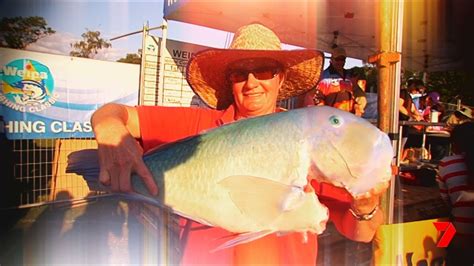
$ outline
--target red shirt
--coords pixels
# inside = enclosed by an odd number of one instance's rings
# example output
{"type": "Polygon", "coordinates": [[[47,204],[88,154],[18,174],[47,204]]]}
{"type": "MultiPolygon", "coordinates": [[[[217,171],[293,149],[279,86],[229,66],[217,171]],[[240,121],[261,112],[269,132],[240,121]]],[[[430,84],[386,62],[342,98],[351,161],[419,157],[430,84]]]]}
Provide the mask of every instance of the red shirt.
{"type": "MultiPolygon", "coordinates": [[[[290,264],[304,264],[315,265],[317,253],[317,236],[313,234],[308,234],[308,241],[304,244],[302,235],[298,233],[293,233],[280,236],[273,234],[248,243],[211,253],[209,251],[215,248],[220,244],[230,239],[231,233],[220,228],[205,228],[199,223],[192,222],[183,254],[182,264],[200,264],[204,265],[213,264],[227,265],[236,264],[269,264],[273,265],[290,264]]],[[[235,121],[235,111],[233,105],[223,111],[197,108],[177,107],[139,106],[137,109],[140,121],[141,139],[145,152],[153,147],[197,134],[207,129],[214,128],[223,124],[235,121]]],[[[312,182],[312,184],[320,198],[334,198],[334,195],[344,200],[335,205],[342,205],[347,209],[350,197],[344,190],[312,182]]]]}

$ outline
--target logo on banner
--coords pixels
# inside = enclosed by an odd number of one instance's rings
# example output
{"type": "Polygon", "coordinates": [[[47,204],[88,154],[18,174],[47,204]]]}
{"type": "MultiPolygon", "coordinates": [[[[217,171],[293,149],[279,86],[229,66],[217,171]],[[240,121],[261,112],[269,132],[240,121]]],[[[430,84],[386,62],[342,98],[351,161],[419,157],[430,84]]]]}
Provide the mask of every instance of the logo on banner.
{"type": "Polygon", "coordinates": [[[22,112],[38,112],[44,110],[52,105],[56,102],[57,97],[54,93],[54,79],[48,67],[35,60],[29,59],[19,59],[10,62],[3,67],[1,75],[2,90],[2,94],[0,94],[0,102],[11,109],[22,112]]]}
{"type": "Polygon", "coordinates": [[[433,222],[434,225],[438,231],[439,232],[445,232],[441,236],[438,243],[437,242],[437,247],[447,247],[453,238],[456,232],[455,228],[451,222],[433,222]]]}

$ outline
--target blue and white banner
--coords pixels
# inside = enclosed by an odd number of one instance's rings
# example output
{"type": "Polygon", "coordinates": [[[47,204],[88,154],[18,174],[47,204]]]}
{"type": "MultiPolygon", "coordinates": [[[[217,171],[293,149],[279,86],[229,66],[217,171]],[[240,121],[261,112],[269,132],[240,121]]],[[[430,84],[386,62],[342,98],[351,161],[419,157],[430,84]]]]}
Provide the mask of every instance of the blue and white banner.
{"type": "Polygon", "coordinates": [[[138,103],[139,71],[139,65],[110,62],[10,49],[0,48],[0,114],[3,118],[4,124],[4,132],[8,139],[80,138],[93,136],[90,120],[91,115],[97,108],[106,103],[113,102],[121,103],[133,106],[138,103]]]}
{"type": "Polygon", "coordinates": [[[187,0],[166,0],[164,1],[164,5],[163,14],[164,18],[167,18],[169,15],[178,10],[185,4],[186,4],[187,0]]]}

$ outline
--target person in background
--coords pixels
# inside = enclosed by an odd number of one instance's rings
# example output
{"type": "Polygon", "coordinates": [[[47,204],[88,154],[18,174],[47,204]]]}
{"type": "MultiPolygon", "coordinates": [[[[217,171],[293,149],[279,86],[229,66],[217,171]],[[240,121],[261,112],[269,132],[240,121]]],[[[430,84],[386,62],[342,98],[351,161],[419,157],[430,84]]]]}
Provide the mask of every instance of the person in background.
{"type": "MultiPolygon", "coordinates": [[[[449,133],[444,127],[439,125],[433,126],[427,126],[425,131],[432,134],[428,134],[426,140],[427,147],[429,147],[429,151],[431,156],[431,160],[434,164],[444,157],[448,155],[450,146],[448,138],[449,137],[449,133]]],[[[420,102],[422,110],[422,114],[423,118],[426,122],[437,123],[441,122],[442,117],[445,113],[445,109],[440,100],[440,93],[433,91],[425,95],[420,102]]]]}
{"type": "MultiPolygon", "coordinates": [[[[229,49],[211,49],[199,52],[188,63],[186,78],[192,89],[211,109],[178,107],[144,106],[131,107],[118,104],[107,104],[96,111],[92,117],[92,124],[98,146],[101,170],[100,181],[105,185],[111,186],[113,191],[131,192],[132,188],[130,184],[130,175],[135,172],[140,176],[152,194],[158,194],[158,189],[149,171],[142,160],[143,152],[163,144],[194,135],[205,130],[238,120],[284,111],[277,107],[277,101],[304,93],[318,83],[324,58],[321,52],[312,50],[281,50],[280,40],[272,30],[260,24],[251,24],[239,28],[235,34],[229,49]]],[[[305,243],[301,234],[291,233],[281,236],[272,234],[254,241],[211,253],[219,241],[229,237],[231,233],[219,228],[205,226],[195,222],[182,222],[183,229],[181,233],[183,245],[181,264],[220,265],[242,264],[295,265],[315,265],[317,253],[317,235],[309,235],[305,243]]],[[[329,208],[330,218],[342,235],[356,241],[370,242],[383,219],[383,212],[378,210],[380,197],[388,187],[388,183],[378,186],[362,197],[352,198],[345,189],[340,189],[323,183],[319,183],[311,183],[320,200],[329,208]]]]}
{"type": "MultiPolygon", "coordinates": [[[[399,121],[421,121],[422,117],[417,111],[410,94],[407,89],[401,89],[399,96],[399,121]]],[[[412,138],[411,142],[421,142],[417,139],[413,141],[413,138],[417,138],[415,134],[418,130],[412,126],[406,125],[402,127],[402,141],[401,145],[402,151],[401,162],[406,158],[405,150],[406,146],[411,147],[416,146],[414,147],[419,147],[419,145],[411,143],[407,146],[408,138],[412,138]]]]}
{"type": "Polygon", "coordinates": [[[422,97],[423,100],[419,103],[423,103],[420,106],[423,111],[422,114],[424,120],[430,122],[439,122],[444,114],[445,113],[445,109],[441,103],[440,100],[440,94],[437,92],[433,91],[422,97]]]}
{"type": "Polygon", "coordinates": [[[420,110],[420,101],[421,97],[425,95],[426,88],[423,81],[420,79],[414,78],[410,78],[407,82],[407,90],[410,94],[412,98],[414,104],[416,108],[416,110],[420,110]]]}
{"type": "Polygon", "coordinates": [[[448,156],[442,159],[439,164],[438,180],[441,196],[451,209],[451,220],[456,230],[454,237],[448,248],[447,261],[447,265],[474,265],[474,253],[472,248],[472,244],[474,240],[474,122],[465,122],[465,123],[455,126],[451,133],[450,141],[454,155],[448,156]]]}
{"type": "Polygon", "coordinates": [[[365,107],[367,104],[367,99],[365,95],[366,78],[363,69],[355,68],[348,70],[344,69],[346,54],[345,50],[341,47],[337,47],[333,49],[329,67],[324,70],[322,79],[316,87],[305,95],[303,106],[322,105],[331,106],[346,111],[351,112],[359,116],[363,115],[365,107]]]}
{"type": "Polygon", "coordinates": [[[363,68],[358,67],[354,67],[349,70],[351,74],[350,79],[353,85],[353,89],[354,107],[354,112],[357,116],[362,117],[365,111],[365,107],[367,106],[366,88],[367,82],[367,77],[365,73],[363,68]]]}
{"type": "Polygon", "coordinates": [[[353,83],[349,80],[327,78],[320,81],[312,93],[308,93],[305,97],[305,106],[318,105],[324,105],[333,107],[349,112],[355,113],[354,108],[355,103],[354,99],[353,90],[353,83]]]}
{"type": "Polygon", "coordinates": [[[333,47],[331,54],[330,64],[324,71],[322,75],[322,79],[328,79],[326,78],[337,79],[349,79],[350,77],[350,72],[344,68],[347,56],[346,53],[345,49],[342,47],[338,46],[334,48],[333,47]]]}
{"type": "Polygon", "coordinates": [[[471,108],[467,106],[461,106],[461,108],[453,113],[447,117],[446,121],[448,128],[448,130],[450,130],[457,125],[461,124],[465,122],[472,121],[473,117],[471,108]]]}

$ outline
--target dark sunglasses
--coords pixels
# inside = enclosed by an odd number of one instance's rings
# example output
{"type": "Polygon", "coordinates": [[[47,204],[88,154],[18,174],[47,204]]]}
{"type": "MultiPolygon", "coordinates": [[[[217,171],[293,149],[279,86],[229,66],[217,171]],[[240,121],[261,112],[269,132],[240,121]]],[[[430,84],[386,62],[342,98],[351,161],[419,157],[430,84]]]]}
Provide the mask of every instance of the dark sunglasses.
{"type": "Polygon", "coordinates": [[[263,68],[259,68],[251,70],[235,69],[237,70],[230,70],[228,74],[228,79],[232,82],[234,83],[243,82],[247,80],[250,73],[252,73],[256,79],[261,80],[269,80],[273,78],[279,73],[281,72],[281,68],[269,67],[261,67],[263,68]]]}

